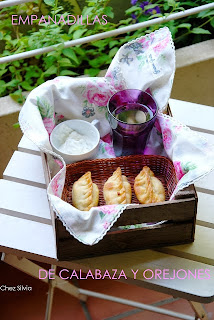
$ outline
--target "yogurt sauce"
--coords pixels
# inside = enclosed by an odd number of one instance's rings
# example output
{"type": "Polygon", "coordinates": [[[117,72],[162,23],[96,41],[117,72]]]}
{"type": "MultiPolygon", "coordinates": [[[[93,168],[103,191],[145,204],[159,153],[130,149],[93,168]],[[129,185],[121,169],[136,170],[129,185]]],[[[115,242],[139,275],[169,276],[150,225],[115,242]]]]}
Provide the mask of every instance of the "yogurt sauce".
{"type": "Polygon", "coordinates": [[[86,153],[93,149],[93,145],[90,140],[86,135],[83,135],[67,126],[68,125],[63,125],[59,128],[58,133],[58,139],[60,146],[58,147],[59,151],[60,151],[67,154],[72,154],[77,155],[86,153]]]}

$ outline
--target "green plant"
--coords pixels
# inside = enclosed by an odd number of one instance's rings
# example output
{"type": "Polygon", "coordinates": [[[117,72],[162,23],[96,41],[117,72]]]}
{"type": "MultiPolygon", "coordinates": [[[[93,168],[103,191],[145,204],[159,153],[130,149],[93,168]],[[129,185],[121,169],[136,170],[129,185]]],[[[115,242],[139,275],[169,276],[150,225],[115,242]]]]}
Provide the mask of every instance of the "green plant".
{"type": "Polygon", "coordinates": [[[86,5],[81,12],[82,16],[83,22],[92,21],[96,15],[101,18],[103,14],[107,16],[108,23],[104,24],[94,23],[94,25],[84,25],[74,24],[69,26],[62,23],[56,24],[51,24],[39,23],[42,13],[47,20],[49,15],[57,21],[62,17],[66,20],[70,14],[76,15],[71,8],[69,12],[65,11],[64,7],[56,0],[44,0],[45,4],[40,0],[34,5],[27,3],[0,10],[0,56],[6,56],[55,44],[60,44],[56,50],[49,53],[32,58],[13,62],[5,64],[0,64],[0,97],[9,94],[18,102],[23,103],[24,99],[22,92],[31,90],[45,81],[54,77],[63,75],[74,76],[84,74],[95,76],[109,65],[113,57],[121,45],[146,33],[149,33],[166,24],[170,29],[174,39],[176,47],[191,44],[211,37],[211,33],[214,27],[214,10],[205,11],[196,15],[158,25],[154,25],[146,29],[142,29],[115,37],[105,39],[70,48],[64,48],[63,42],[111,30],[164,15],[190,8],[199,5],[211,2],[210,0],[180,2],[173,0],[160,0],[143,2],[132,0],[133,6],[130,2],[130,7],[126,12],[126,17],[118,22],[113,21],[114,16],[113,9],[109,4],[110,0],[86,0],[86,5]],[[28,15],[37,14],[38,18],[33,25],[27,26],[11,24],[11,17],[13,14],[26,16],[28,15]]]}
{"type": "MultiPolygon", "coordinates": [[[[163,26],[167,26],[170,30],[175,43],[176,48],[177,48],[192,44],[211,38],[214,26],[214,10],[207,10],[199,13],[199,14],[188,16],[178,20],[174,20],[149,27],[149,28],[145,31],[149,33],[163,26]]],[[[141,22],[155,18],[164,16],[168,16],[169,14],[178,12],[196,7],[202,5],[214,2],[210,0],[182,1],[170,0],[144,1],[133,0],[130,2],[134,5],[126,11],[126,14],[131,15],[132,19],[136,22],[141,22]]],[[[141,33],[141,29],[134,33],[137,37],[141,33]]]]}

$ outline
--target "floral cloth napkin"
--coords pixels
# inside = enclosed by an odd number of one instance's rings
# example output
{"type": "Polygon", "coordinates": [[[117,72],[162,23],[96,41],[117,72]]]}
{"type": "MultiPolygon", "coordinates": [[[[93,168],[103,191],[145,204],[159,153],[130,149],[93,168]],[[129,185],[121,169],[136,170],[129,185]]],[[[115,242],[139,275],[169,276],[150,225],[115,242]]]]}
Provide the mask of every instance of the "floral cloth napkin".
{"type": "Polygon", "coordinates": [[[179,181],[174,193],[211,171],[214,166],[214,148],[189,129],[170,117],[163,114],[170,95],[173,82],[175,67],[175,52],[169,28],[163,28],[123,45],[118,51],[107,71],[106,76],[102,78],[80,78],[58,77],[39,86],[30,93],[20,113],[19,122],[23,133],[39,147],[47,155],[50,171],[56,173],[52,179],[47,189],[48,197],[55,212],[69,233],[84,244],[91,245],[98,243],[122,213],[126,206],[120,205],[102,206],[90,209],[88,212],[84,212],[63,201],[61,197],[65,179],[66,168],[64,160],[58,155],[53,152],[49,140],[49,136],[55,125],[66,119],[83,119],[90,122],[96,118],[101,122],[100,130],[101,138],[98,158],[114,157],[114,153],[109,135],[110,129],[107,117],[106,106],[109,98],[116,92],[123,89],[131,88],[144,90],[150,90],[158,105],[159,111],[157,119],[145,152],[147,154],[158,154],[167,155],[174,163],[179,181]]]}

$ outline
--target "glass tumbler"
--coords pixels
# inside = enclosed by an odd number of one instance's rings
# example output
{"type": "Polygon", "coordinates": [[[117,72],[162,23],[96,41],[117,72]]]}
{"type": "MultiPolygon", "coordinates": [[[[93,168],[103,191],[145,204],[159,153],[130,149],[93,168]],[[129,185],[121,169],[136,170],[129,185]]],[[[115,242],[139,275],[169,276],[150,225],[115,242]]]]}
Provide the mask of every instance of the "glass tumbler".
{"type": "Polygon", "coordinates": [[[112,131],[113,145],[116,156],[122,156],[136,154],[143,154],[146,144],[156,119],[157,111],[157,106],[155,101],[149,93],[136,89],[127,89],[118,92],[113,95],[108,102],[107,109],[108,107],[108,118],[112,131]]]}

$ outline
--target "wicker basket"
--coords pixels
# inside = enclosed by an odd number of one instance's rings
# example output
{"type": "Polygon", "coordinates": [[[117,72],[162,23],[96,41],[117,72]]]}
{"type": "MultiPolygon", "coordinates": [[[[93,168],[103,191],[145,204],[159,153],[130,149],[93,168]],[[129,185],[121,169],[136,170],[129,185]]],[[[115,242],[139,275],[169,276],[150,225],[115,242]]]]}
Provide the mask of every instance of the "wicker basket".
{"type": "Polygon", "coordinates": [[[79,162],[73,164],[67,165],[66,174],[66,178],[62,198],[65,201],[72,204],[72,187],[74,182],[79,179],[82,175],[88,171],[91,171],[92,177],[93,182],[96,183],[100,191],[99,200],[99,205],[104,205],[105,203],[102,192],[104,184],[106,181],[119,166],[123,173],[128,179],[132,187],[132,203],[139,203],[137,199],[133,190],[134,179],[142,169],[144,165],[147,166],[153,171],[155,175],[162,183],[165,189],[166,200],[168,200],[173,192],[177,183],[176,173],[172,162],[168,159],[166,157],[149,155],[134,155],[130,156],[121,157],[110,159],[102,159],[90,160],[79,162]]]}

